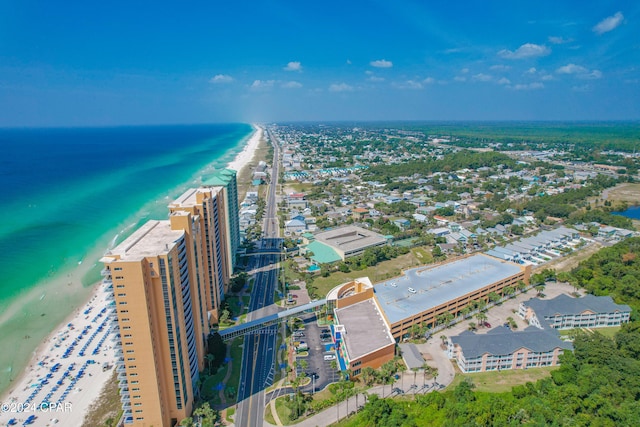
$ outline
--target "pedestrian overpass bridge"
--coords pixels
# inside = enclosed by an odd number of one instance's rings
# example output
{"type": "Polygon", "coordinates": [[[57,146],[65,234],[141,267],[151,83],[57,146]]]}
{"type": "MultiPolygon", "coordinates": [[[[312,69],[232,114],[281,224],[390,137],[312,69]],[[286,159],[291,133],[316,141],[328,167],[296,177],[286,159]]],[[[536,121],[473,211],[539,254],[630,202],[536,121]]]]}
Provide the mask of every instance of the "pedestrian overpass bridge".
{"type": "Polygon", "coordinates": [[[316,301],[293,308],[280,311],[277,313],[269,315],[238,325],[236,325],[218,332],[224,341],[230,341],[237,337],[252,333],[257,333],[261,330],[269,326],[277,324],[287,320],[290,317],[297,315],[306,311],[315,309],[326,304],[326,299],[323,299],[316,301]]]}

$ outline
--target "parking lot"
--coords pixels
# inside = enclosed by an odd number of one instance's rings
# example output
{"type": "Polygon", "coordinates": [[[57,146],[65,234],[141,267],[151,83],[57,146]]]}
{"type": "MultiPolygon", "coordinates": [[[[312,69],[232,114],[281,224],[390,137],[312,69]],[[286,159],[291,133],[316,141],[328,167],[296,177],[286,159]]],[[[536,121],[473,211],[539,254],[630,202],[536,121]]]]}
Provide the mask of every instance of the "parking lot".
{"type": "MultiPolygon", "coordinates": [[[[333,381],[338,379],[337,373],[331,369],[331,360],[325,360],[325,355],[336,355],[333,351],[327,353],[327,349],[332,346],[332,341],[322,342],[321,337],[323,330],[328,330],[328,327],[319,327],[316,321],[316,315],[309,315],[302,318],[305,326],[303,331],[304,335],[295,338],[296,341],[303,341],[307,344],[309,356],[305,357],[297,357],[298,361],[305,360],[308,366],[304,369],[297,367],[297,373],[306,372],[309,377],[316,373],[315,384],[315,391],[321,390],[333,381]]],[[[315,382],[313,381],[301,390],[305,392],[311,392],[315,382]]]]}

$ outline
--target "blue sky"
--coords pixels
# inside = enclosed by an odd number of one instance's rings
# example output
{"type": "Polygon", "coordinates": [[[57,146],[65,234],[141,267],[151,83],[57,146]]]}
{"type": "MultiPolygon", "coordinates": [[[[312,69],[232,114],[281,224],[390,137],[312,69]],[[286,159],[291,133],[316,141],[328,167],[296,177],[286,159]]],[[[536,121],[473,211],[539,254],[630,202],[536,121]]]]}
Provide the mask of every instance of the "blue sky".
{"type": "Polygon", "coordinates": [[[159,1],[60,2],[0,1],[0,126],[74,126],[255,121],[352,120],[640,120],[640,1],[470,1],[466,2],[386,1],[213,1],[169,2],[159,1]]]}

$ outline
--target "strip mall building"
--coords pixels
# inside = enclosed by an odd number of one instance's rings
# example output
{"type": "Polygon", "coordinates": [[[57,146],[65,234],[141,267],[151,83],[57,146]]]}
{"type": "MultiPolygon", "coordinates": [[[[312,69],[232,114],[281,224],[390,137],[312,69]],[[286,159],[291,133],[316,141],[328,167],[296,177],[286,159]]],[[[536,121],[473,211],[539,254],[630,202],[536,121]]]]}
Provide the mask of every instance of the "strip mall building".
{"type": "Polygon", "coordinates": [[[505,288],[515,287],[520,280],[528,285],[532,267],[501,260],[484,254],[475,254],[445,263],[406,270],[401,276],[373,285],[368,278],[361,278],[335,287],[327,296],[327,303],[335,315],[334,335],[341,368],[350,370],[357,376],[365,365],[376,369],[394,357],[395,343],[409,334],[413,325],[435,326],[439,315],[448,312],[456,316],[460,315],[461,310],[476,301],[481,300],[488,301],[488,295],[494,292],[502,296],[505,288]]]}

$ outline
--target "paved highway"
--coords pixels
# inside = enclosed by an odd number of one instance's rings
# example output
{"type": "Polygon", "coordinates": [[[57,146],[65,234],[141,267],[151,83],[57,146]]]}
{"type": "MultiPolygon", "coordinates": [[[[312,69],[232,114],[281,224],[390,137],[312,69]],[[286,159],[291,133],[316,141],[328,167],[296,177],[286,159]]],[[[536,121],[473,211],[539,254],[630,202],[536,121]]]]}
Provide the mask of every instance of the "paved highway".
{"type": "MultiPolygon", "coordinates": [[[[245,336],[238,400],[238,410],[235,424],[239,426],[262,427],[265,402],[264,389],[272,384],[275,372],[276,338],[278,326],[275,325],[245,336]]],[[[277,312],[278,308],[274,304],[274,294],[278,281],[278,273],[280,256],[269,253],[254,257],[248,269],[256,268],[256,272],[247,321],[277,312]]],[[[281,249],[282,243],[279,237],[279,228],[276,210],[277,209],[276,192],[279,174],[279,147],[274,135],[267,130],[269,136],[274,149],[274,159],[271,174],[271,181],[269,186],[263,225],[263,238],[258,249],[281,249]]]]}

